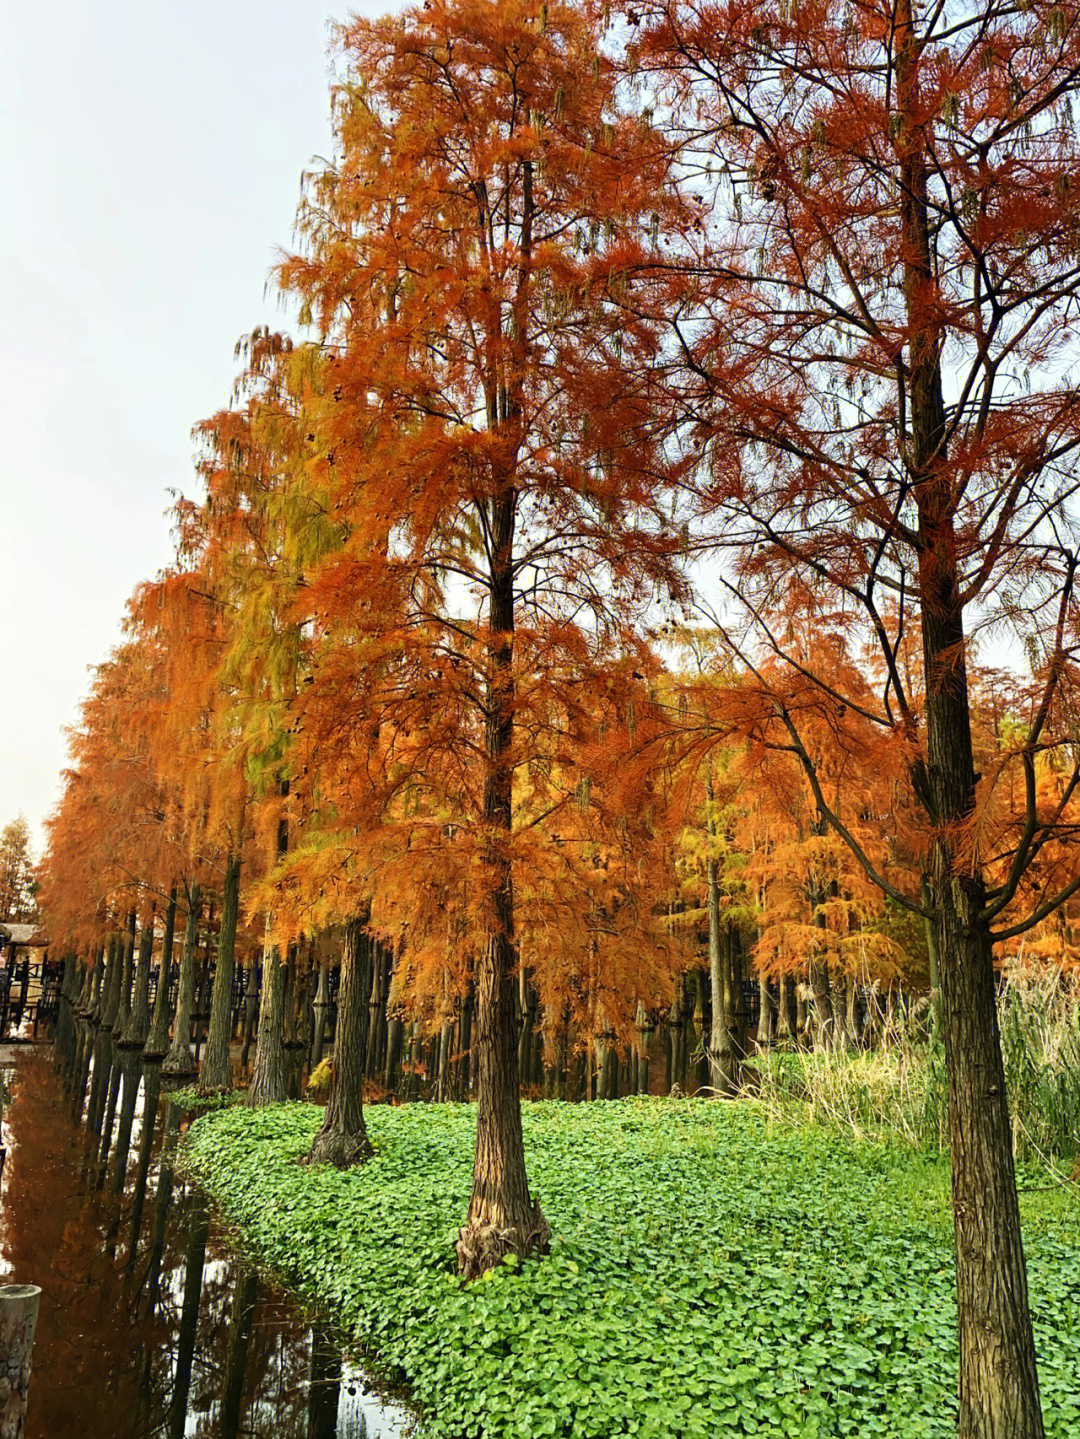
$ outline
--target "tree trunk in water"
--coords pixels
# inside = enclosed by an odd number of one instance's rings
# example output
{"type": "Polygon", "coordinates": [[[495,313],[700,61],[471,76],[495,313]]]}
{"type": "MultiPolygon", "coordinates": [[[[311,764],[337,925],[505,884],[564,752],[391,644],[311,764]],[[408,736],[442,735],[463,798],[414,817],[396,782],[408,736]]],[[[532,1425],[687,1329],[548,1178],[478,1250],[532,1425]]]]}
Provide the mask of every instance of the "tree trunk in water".
{"type": "Polygon", "coordinates": [[[169,996],[171,987],[172,959],[176,913],[176,887],[171,890],[166,915],[162,951],[159,963],[157,987],[150,1029],[143,1051],[145,1058],[163,1058],[169,1048],[169,1027],[170,1013],[169,996]]]}
{"type": "Polygon", "coordinates": [[[112,940],[106,945],[98,945],[98,954],[93,962],[91,1001],[86,1012],[86,1017],[93,1026],[101,1026],[101,1015],[105,1000],[105,982],[109,961],[105,954],[111,954],[112,940]]]}
{"type": "Polygon", "coordinates": [[[113,1028],[115,1042],[120,1045],[124,1045],[126,1032],[130,1022],[137,916],[135,910],[129,912],[127,931],[123,939],[123,961],[120,984],[120,998],[113,1028]]]}
{"type": "Polygon", "coordinates": [[[80,1018],[87,1019],[95,999],[96,985],[99,981],[102,959],[102,951],[100,947],[88,962],[82,988],[76,1008],[76,1013],[80,1018]]]}
{"type": "Polygon", "coordinates": [[[530,1197],[523,1144],[515,1021],[516,1001],[513,882],[509,849],[513,816],[512,736],[515,694],[513,672],[513,544],[515,501],[512,491],[505,491],[492,501],[489,663],[491,668],[487,689],[486,764],[483,805],[487,844],[486,864],[491,877],[492,921],[478,959],[476,982],[477,1130],[471,1202],[457,1245],[458,1269],[466,1279],[477,1278],[512,1252],[520,1258],[532,1252],[547,1252],[551,1233],[540,1208],[530,1197]]]}
{"type": "Polygon", "coordinates": [[[1043,1428],[997,1015],[992,948],[983,881],[966,866],[954,867],[953,837],[975,810],[975,772],[969,708],[954,485],[945,467],[946,421],[941,372],[941,322],[930,237],[927,143],[919,76],[923,53],[909,0],[900,0],[896,13],[899,209],[908,327],[909,470],[919,529],[919,583],[923,648],[927,774],[935,836],[931,856],[931,878],[944,1016],[956,1255],[961,1439],[1043,1439],[1043,1428]]]}
{"type": "Polygon", "coordinates": [[[330,1163],[341,1169],[362,1162],[371,1152],[363,1113],[363,1091],[370,994],[373,976],[373,946],[361,919],[355,918],[346,927],[343,943],[336,1032],[331,1062],[331,1086],[323,1124],[314,1137],[307,1159],[309,1164],[330,1163]]]}
{"type": "Polygon", "coordinates": [[[120,1003],[120,984],[123,960],[122,939],[118,936],[113,936],[109,944],[109,959],[107,972],[103,980],[103,990],[101,1016],[101,1028],[111,1032],[114,1026],[120,1003]]]}
{"type": "Polygon", "coordinates": [[[138,964],[135,980],[133,1001],[128,1023],[118,1041],[122,1046],[141,1049],[146,1042],[150,1026],[149,999],[149,976],[153,939],[153,918],[151,917],[140,933],[138,964]]]}
{"type": "Polygon", "coordinates": [[[59,991],[59,1006],[56,1025],[53,1037],[53,1043],[55,1054],[62,1062],[63,1071],[66,1077],[70,1072],[74,1058],[72,1042],[74,1038],[73,1016],[76,962],[75,955],[65,955],[62,961],[62,976],[59,991]]]}
{"type": "Polygon", "coordinates": [[[172,1043],[162,1065],[162,1076],[186,1077],[196,1074],[197,1067],[190,1045],[191,1016],[194,996],[195,964],[200,902],[200,891],[198,883],[193,883],[190,891],[180,971],[177,1004],[174,1019],[172,1043]]]}
{"type": "Polygon", "coordinates": [[[263,972],[255,1060],[247,1102],[252,1107],[285,1102],[287,1095],[284,1057],[283,1024],[285,969],[277,949],[267,942],[264,948],[263,972]]]}
{"type": "Polygon", "coordinates": [[[231,1059],[231,1006],[235,964],[235,941],[238,913],[241,862],[239,854],[231,854],[226,859],[223,886],[223,899],[218,944],[218,953],[213,986],[209,1027],[199,1075],[199,1090],[204,1093],[231,1091],[233,1085],[231,1059]]]}

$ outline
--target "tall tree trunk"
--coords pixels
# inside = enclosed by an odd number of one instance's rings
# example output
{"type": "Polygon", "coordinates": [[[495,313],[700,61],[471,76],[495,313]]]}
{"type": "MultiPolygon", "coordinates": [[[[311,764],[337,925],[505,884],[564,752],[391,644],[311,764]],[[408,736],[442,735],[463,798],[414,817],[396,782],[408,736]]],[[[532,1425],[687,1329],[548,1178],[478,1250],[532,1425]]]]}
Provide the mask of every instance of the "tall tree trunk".
{"type": "Polygon", "coordinates": [[[152,915],[140,932],[137,970],[135,979],[133,1000],[128,1022],[118,1040],[121,1046],[141,1049],[145,1043],[150,1029],[149,996],[149,976],[154,930],[154,920],[152,915]]]}
{"type": "Polygon", "coordinates": [[[250,1048],[256,1025],[256,1021],[259,1005],[259,968],[253,960],[247,967],[245,981],[243,1005],[243,1023],[240,1061],[242,1069],[247,1072],[250,1061],[250,1048]]]}
{"type": "Polygon", "coordinates": [[[448,1102],[451,1097],[451,1078],[450,1065],[454,1024],[453,1020],[447,1018],[440,1027],[438,1046],[438,1071],[435,1098],[440,1102],[448,1102]]]}
{"type": "Polygon", "coordinates": [[[758,1050],[766,1050],[772,1043],[776,1034],[777,1014],[777,1005],[767,978],[759,971],[758,978],[759,1012],[757,1036],[758,1050]]]}
{"type": "Polygon", "coordinates": [[[389,1020],[387,1054],[383,1080],[384,1088],[391,1094],[396,1094],[398,1089],[401,1053],[404,1040],[404,1023],[398,1015],[389,1020]]]}
{"type": "Polygon", "coordinates": [[[108,945],[99,946],[96,956],[92,977],[92,991],[87,1016],[95,1027],[100,1026],[103,1008],[107,974],[112,962],[112,948],[114,941],[110,939],[108,945]]]}
{"type": "Polygon", "coordinates": [[[735,946],[731,929],[721,933],[717,863],[711,857],[707,862],[707,901],[709,936],[710,977],[712,998],[712,1027],[709,1050],[709,1061],[713,1087],[722,1095],[730,1097],[738,1093],[741,1083],[741,1066],[746,1052],[740,1037],[739,1012],[742,1007],[741,955],[735,946]]]}
{"type": "Polygon", "coordinates": [[[331,1064],[331,1086],[323,1124],[315,1136],[308,1155],[308,1163],[330,1163],[341,1169],[362,1162],[371,1152],[363,1113],[363,1091],[370,994],[373,976],[373,946],[361,918],[355,918],[346,925],[342,953],[337,1022],[331,1064]]]}
{"type": "Polygon", "coordinates": [[[329,989],[329,967],[323,964],[319,969],[317,986],[313,1004],[314,1018],[311,1049],[309,1062],[310,1070],[314,1070],[322,1060],[330,1006],[329,989]]]}
{"type": "Polygon", "coordinates": [[[162,1076],[185,1077],[194,1075],[198,1070],[190,1045],[191,1020],[194,995],[195,965],[200,907],[200,888],[196,881],[191,886],[188,897],[188,908],[180,970],[178,994],[171,1046],[162,1066],[162,1076]]]}
{"type": "Polygon", "coordinates": [[[132,988],[134,968],[135,939],[137,920],[136,910],[129,911],[127,929],[122,941],[123,949],[123,961],[120,983],[120,998],[113,1028],[115,1042],[120,1045],[124,1045],[126,1031],[130,1021],[132,988]]]}
{"type": "MultiPolygon", "coordinates": [[[[827,929],[826,916],[822,907],[827,897],[828,887],[824,881],[816,878],[811,887],[810,899],[812,911],[812,925],[822,933],[821,951],[810,953],[808,969],[808,976],[813,995],[818,1045],[824,1048],[833,1048],[838,1042],[838,1019],[831,992],[828,964],[825,954],[826,942],[824,938],[827,929]]],[[[815,836],[824,836],[828,829],[828,822],[824,814],[818,814],[810,827],[815,836]]]]}
{"type": "Polygon", "coordinates": [[[947,1075],[960,1351],[960,1434],[963,1439],[1042,1439],[1043,1426],[1014,1168],[1011,1129],[999,1032],[992,944],[988,923],[980,917],[986,903],[983,881],[968,868],[954,866],[951,837],[975,808],[975,777],[954,548],[949,530],[925,556],[922,571],[928,767],[938,822],[932,857],[932,888],[939,955],[947,1075]]]}
{"type": "Polygon", "coordinates": [[[199,1090],[205,1093],[230,1091],[233,1087],[231,1056],[231,1009],[235,964],[235,942],[238,914],[241,860],[239,854],[230,853],[226,858],[223,882],[222,909],[208,1033],[199,1073],[199,1090]]]}
{"type": "Polygon", "coordinates": [[[504,492],[492,502],[489,662],[492,667],[487,689],[486,764],[483,806],[493,911],[490,929],[479,956],[476,980],[477,1127],[472,1194],[467,1217],[457,1244],[458,1267],[465,1278],[475,1278],[501,1262],[504,1255],[547,1251],[551,1233],[539,1205],[531,1200],[523,1146],[517,1052],[513,885],[509,847],[512,831],[512,749],[514,701],[513,652],[513,544],[515,505],[513,492],[504,492]]]}
{"type": "MultiPolygon", "coordinates": [[[[266,939],[264,951],[255,1062],[246,1103],[253,1107],[284,1102],[287,1098],[283,1033],[285,968],[277,948],[266,939]]],[[[268,918],[267,929],[271,926],[268,918]]]]}
{"type": "Polygon", "coordinates": [[[909,469],[919,526],[919,579],[924,666],[927,769],[935,837],[931,855],[931,881],[939,954],[948,1084],[960,1358],[959,1393],[961,1439],[1043,1439],[1043,1428],[997,1015],[992,948],[982,877],[965,865],[954,866],[953,837],[975,811],[975,781],[953,486],[946,464],[940,316],[930,238],[926,139],[920,83],[922,44],[915,27],[910,0],[899,0],[896,16],[899,206],[908,320],[907,391],[910,420],[909,469]]]}
{"type": "Polygon", "coordinates": [[[598,1087],[598,1098],[606,1100],[614,1100],[618,1098],[618,1050],[612,1034],[607,1034],[598,1040],[599,1058],[598,1087]]]}
{"type": "Polygon", "coordinates": [[[120,990],[123,961],[123,943],[120,935],[115,935],[110,939],[108,952],[109,956],[108,968],[103,980],[103,991],[101,1009],[101,1028],[109,1032],[113,1030],[120,1003],[120,990]]]}
{"type": "Polygon", "coordinates": [[[163,1058],[168,1049],[170,1012],[169,996],[171,988],[172,960],[177,902],[175,886],[170,891],[169,903],[166,912],[163,942],[158,969],[157,987],[150,1029],[143,1051],[144,1058],[151,1059],[163,1058]]]}
{"type": "MultiPolygon", "coordinates": [[[[270,944],[271,916],[267,914],[262,973],[262,982],[255,1062],[247,1098],[248,1105],[254,1107],[283,1102],[288,1098],[285,1065],[283,1025],[284,1012],[285,968],[276,947],[270,944]]],[[[276,856],[279,863],[288,851],[289,833],[287,815],[283,807],[277,826],[276,856]]],[[[279,795],[284,801],[289,793],[289,781],[284,779],[279,782],[279,795]]]]}
{"type": "Polygon", "coordinates": [[[853,979],[849,979],[847,987],[847,1029],[853,1044],[857,1047],[861,1047],[863,1036],[858,995],[859,987],[853,979]]]}
{"type": "Polygon", "coordinates": [[[650,1046],[653,1029],[650,1015],[643,1003],[639,1000],[636,1015],[636,1026],[639,1038],[638,1045],[637,1092],[645,1095],[649,1094],[650,1046]]]}

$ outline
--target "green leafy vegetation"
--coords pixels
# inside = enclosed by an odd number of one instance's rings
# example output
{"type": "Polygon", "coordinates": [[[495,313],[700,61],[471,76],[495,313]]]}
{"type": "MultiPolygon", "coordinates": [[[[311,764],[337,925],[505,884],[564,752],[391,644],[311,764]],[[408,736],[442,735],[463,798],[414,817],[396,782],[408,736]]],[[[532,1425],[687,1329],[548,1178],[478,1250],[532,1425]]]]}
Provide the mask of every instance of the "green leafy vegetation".
{"type": "MultiPolygon", "coordinates": [[[[902,1144],[845,1137],[831,1127],[774,1125],[758,1103],[630,1099],[606,1104],[525,1106],[525,1136],[533,1185],[555,1232],[549,1259],[502,1267],[469,1287],[452,1274],[453,1243],[470,1188],[475,1113],[466,1105],[376,1106],[367,1115],[376,1154],[363,1168],[342,1172],[298,1164],[324,1114],[316,1106],[231,1107],[200,1117],[187,1136],[184,1162],[241,1231],[256,1256],[329,1313],[388,1376],[405,1380],[421,1410],[424,1439],[649,1436],[875,1436],[900,1439],[955,1434],[957,1345],[947,1157],[902,1144]]],[[[1080,1330],[1080,1205],[1067,1187],[1023,1195],[1026,1248],[1048,1435],[1060,1439],[1080,1433],[1080,1397],[1074,1337],[1080,1330]]]]}
{"type": "Polygon", "coordinates": [[[230,1107],[238,1103],[243,1096],[238,1091],[212,1091],[206,1094],[193,1085],[189,1085],[169,1093],[168,1098],[180,1110],[190,1113],[198,1113],[230,1107]]]}

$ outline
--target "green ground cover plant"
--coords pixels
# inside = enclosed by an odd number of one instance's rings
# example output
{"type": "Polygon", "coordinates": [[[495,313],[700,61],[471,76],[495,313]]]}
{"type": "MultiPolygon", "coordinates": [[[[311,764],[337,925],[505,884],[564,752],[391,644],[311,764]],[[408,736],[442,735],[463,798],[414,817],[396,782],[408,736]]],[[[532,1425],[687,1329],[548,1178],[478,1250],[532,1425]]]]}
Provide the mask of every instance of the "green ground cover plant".
{"type": "MultiPolygon", "coordinates": [[[[361,1170],[307,1169],[298,1163],[323,1115],[317,1106],[228,1107],[198,1118],[187,1135],[183,1159],[257,1257],[306,1298],[325,1307],[389,1377],[404,1380],[418,1405],[425,1439],[650,1436],[884,1436],[901,1439],[955,1434],[956,1342],[947,1158],[893,1142],[860,1140],[815,1126],[776,1126],[754,1102],[631,1099],[601,1104],[537,1103],[524,1107],[525,1136],[533,1182],[554,1231],[550,1257],[503,1268],[467,1288],[453,1274],[453,1243],[470,1187],[475,1114],[468,1105],[375,1106],[366,1115],[377,1153],[361,1170]]],[[[1024,1197],[1025,1236],[1048,1435],[1060,1439],[1080,1433],[1080,1203],[1067,1188],[1052,1186],[1024,1197]]]]}
{"type": "Polygon", "coordinates": [[[200,1113],[211,1110],[217,1110],[238,1104],[244,1096],[238,1091],[216,1091],[205,1095],[195,1085],[188,1085],[169,1092],[168,1098],[177,1108],[187,1113],[200,1113]]]}

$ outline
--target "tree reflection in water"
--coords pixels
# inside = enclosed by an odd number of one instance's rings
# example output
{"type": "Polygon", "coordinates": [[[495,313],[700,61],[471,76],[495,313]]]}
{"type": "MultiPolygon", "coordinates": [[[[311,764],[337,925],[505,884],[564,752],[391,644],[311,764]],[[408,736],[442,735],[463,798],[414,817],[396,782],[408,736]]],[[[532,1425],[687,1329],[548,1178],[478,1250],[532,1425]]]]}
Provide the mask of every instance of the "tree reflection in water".
{"type": "MultiPolygon", "coordinates": [[[[89,1123],[82,1120],[87,1076],[80,1062],[65,1077],[49,1056],[21,1051],[13,1075],[14,1100],[5,1115],[7,1155],[0,1213],[0,1266],[13,1282],[34,1282],[42,1287],[25,1439],[179,1439],[183,1436],[254,1436],[258,1439],[395,1439],[408,1428],[404,1411],[373,1396],[323,1327],[313,1332],[286,1297],[261,1285],[249,1266],[232,1255],[199,1193],[176,1179],[171,1163],[180,1117],[161,1090],[159,1066],[99,1044],[92,1051],[111,1072],[90,1076],[89,1123]],[[117,1123],[108,1123],[109,1098],[120,1093],[117,1123]]],[[[89,1034],[79,1037],[86,1053],[94,1043],[89,1034]]]]}

